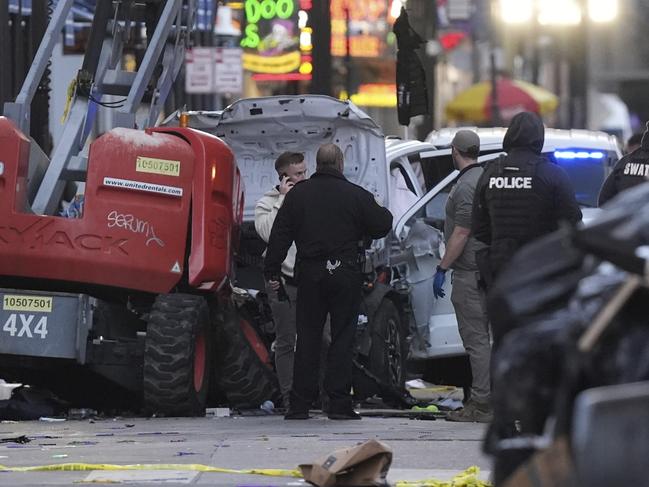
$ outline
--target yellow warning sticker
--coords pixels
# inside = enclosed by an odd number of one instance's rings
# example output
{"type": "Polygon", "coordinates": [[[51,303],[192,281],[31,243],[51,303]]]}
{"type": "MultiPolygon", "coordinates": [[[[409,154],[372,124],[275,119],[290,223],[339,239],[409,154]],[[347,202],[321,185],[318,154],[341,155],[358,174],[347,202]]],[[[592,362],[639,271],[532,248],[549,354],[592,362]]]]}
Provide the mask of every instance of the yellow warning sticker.
{"type": "Polygon", "coordinates": [[[148,157],[138,156],[136,160],[136,171],[170,176],[179,176],[180,172],[180,161],[168,160],[154,158],[148,157]]]}
{"type": "Polygon", "coordinates": [[[44,312],[48,313],[52,311],[52,306],[53,298],[45,296],[19,295],[3,295],[3,310],[16,311],[44,312]]]}

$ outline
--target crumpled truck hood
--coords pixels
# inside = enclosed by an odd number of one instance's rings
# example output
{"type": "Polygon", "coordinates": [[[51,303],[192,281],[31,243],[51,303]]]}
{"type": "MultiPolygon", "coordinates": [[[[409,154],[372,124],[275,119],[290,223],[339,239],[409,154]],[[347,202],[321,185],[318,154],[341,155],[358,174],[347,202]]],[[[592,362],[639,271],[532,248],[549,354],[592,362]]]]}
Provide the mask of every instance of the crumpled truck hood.
{"type": "Polygon", "coordinates": [[[315,170],[315,155],[320,145],[331,142],[340,146],[345,156],[345,177],[372,192],[384,206],[388,207],[388,174],[384,138],[380,128],[370,117],[352,103],[320,95],[299,95],[244,99],[237,101],[213,117],[198,117],[191,125],[204,131],[208,131],[226,142],[234,152],[245,186],[244,222],[253,220],[255,203],[266,192],[279,183],[274,167],[275,158],[285,151],[304,152],[310,176],[315,170]]]}

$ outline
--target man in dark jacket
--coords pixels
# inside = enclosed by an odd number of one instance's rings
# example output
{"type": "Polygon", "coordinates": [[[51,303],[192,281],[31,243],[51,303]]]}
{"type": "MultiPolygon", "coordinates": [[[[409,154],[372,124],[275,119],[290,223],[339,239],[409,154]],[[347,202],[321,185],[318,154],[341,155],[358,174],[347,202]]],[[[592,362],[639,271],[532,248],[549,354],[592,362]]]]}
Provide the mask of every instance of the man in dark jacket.
{"type": "Polygon", "coordinates": [[[582,214],[575,197],[574,190],[566,172],[559,166],[548,161],[541,153],[544,142],[544,127],[541,118],[532,113],[526,112],[514,116],[504,138],[503,148],[508,154],[488,163],[478,183],[473,211],[472,231],[476,239],[489,246],[477,259],[482,277],[489,285],[518,249],[532,240],[557,230],[560,222],[564,220],[574,225],[581,220],[582,214]]]}
{"type": "Polygon", "coordinates": [[[647,122],[646,129],[642,137],[640,147],[627,154],[618,161],[610,175],[606,179],[600,192],[598,201],[598,205],[601,206],[614,197],[620,192],[645,182],[649,181],[649,122],[647,122]]]}
{"type": "Polygon", "coordinates": [[[316,173],[308,180],[298,183],[286,196],[272,228],[265,260],[265,275],[271,288],[277,288],[281,265],[291,244],[295,242],[297,249],[297,339],[290,407],[284,419],[308,419],[308,410],[318,393],[319,353],[326,316],[330,314],[331,332],[331,343],[327,359],[324,388],[329,398],[328,418],[333,419],[361,419],[353,409],[351,396],[353,343],[361,297],[362,280],[359,263],[359,241],[382,238],[391,230],[392,216],[388,210],[378,205],[371,193],[348,181],[343,175],[343,152],[335,144],[325,144],[318,149],[316,173]]]}

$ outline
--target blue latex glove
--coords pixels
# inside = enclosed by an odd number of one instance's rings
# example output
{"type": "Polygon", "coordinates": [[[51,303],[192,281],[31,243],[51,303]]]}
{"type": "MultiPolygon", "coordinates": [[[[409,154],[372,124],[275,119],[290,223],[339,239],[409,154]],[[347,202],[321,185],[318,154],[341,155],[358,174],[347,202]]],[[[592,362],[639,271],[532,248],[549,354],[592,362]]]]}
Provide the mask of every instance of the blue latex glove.
{"type": "Polygon", "coordinates": [[[434,277],[433,287],[434,297],[438,299],[445,297],[445,293],[443,289],[444,284],[446,276],[446,272],[438,268],[438,269],[434,277]]]}

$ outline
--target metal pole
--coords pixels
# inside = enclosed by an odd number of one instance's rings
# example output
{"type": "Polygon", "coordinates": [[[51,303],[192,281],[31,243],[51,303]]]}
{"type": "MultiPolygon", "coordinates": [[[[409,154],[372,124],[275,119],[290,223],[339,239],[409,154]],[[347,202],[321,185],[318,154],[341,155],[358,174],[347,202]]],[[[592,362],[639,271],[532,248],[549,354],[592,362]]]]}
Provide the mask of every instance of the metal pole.
{"type": "Polygon", "coordinates": [[[503,122],[500,113],[498,98],[497,83],[498,79],[495,50],[494,46],[492,44],[490,55],[490,67],[491,89],[491,122],[493,126],[501,126],[503,122]]]}
{"type": "Polygon", "coordinates": [[[311,93],[332,96],[332,70],[331,41],[331,25],[330,0],[313,0],[313,7],[309,18],[313,32],[312,38],[313,50],[313,76],[311,82],[311,93]]]}
{"type": "Polygon", "coordinates": [[[11,88],[12,82],[12,78],[11,74],[12,70],[10,61],[11,57],[10,52],[12,41],[10,34],[9,27],[8,0],[0,0],[0,46],[4,46],[0,51],[0,103],[5,103],[11,99],[13,94],[11,88]]]}
{"type": "Polygon", "coordinates": [[[570,120],[570,128],[577,129],[586,128],[587,122],[587,104],[588,66],[589,62],[588,55],[588,31],[587,8],[587,0],[581,0],[580,5],[584,14],[582,20],[578,26],[574,31],[573,45],[571,51],[570,76],[570,97],[571,101],[570,120]]]}
{"type": "Polygon", "coordinates": [[[352,62],[351,57],[351,45],[350,22],[350,18],[349,3],[345,8],[345,67],[346,71],[345,78],[345,89],[347,93],[347,97],[351,99],[352,92],[351,77],[352,62]]]}

